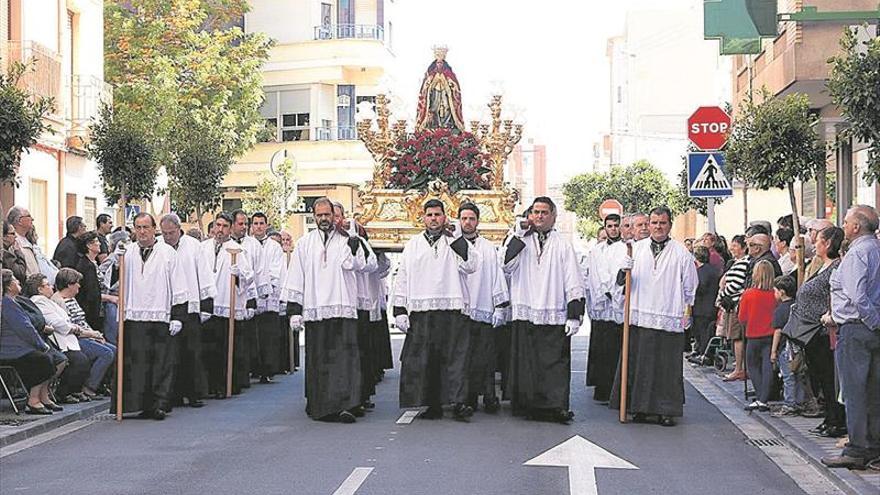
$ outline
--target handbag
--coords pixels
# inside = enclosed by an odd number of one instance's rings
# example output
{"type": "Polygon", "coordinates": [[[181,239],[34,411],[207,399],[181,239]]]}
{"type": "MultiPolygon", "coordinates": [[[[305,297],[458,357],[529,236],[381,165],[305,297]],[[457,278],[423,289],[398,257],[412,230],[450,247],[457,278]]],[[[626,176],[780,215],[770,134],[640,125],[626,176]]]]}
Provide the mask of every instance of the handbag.
{"type": "Polygon", "coordinates": [[[791,307],[788,321],[782,330],[782,334],[802,346],[806,346],[814,336],[821,332],[825,328],[822,323],[805,319],[797,310],[797,303],[791,305],[791,307]]]}
{"type": "Polygon", "coordinates": [[[784,350],[784,355],[787,360],[790,372],[794,374],[804,373],[807,369],[807,361],[806,363],[804,348],[793,340],[787,340],[785,349],[784,350]]]}

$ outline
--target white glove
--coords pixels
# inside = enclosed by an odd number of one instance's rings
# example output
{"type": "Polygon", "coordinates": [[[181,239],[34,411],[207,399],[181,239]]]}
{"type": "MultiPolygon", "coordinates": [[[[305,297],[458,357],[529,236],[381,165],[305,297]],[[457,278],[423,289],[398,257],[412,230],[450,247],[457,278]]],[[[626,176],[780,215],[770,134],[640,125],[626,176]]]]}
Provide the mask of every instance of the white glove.
{"type": "Polygon", "coordinates": [[[634,261],[632,257],[630,256],[624,256],[624,257],[622,261],[622,267],[621,269],[625,271],[632,270],[634,265],[634,261]]]}
{"type": "Polygon", "coordinates": [[[294,315],[290,317],[290,329],[295,330],[302,329],[304,323],[302,315],[294,315]]]}
{"type": "Polygon", "coordinates": [[[349,227],[347,232],[351,238],[356,238],[358,237],[358,232],[357,225],[354,219],[350,219],[352,220],[349,220],[349,227]]]}
{"type": "Polygon", "coordinates": [[[171,336],[175,336],[176,335],[181,331],[183,326],[181,322],[177,320],[171,320],[169,326],[169,332],[171,336]]]}
{"type": "Polygon", "coordinates": [[[212,315],[209,313],[207,313],[201,312],[199,316],[200,316],[200,322],[203,323],[207,322],[211,317],[212,315]]]}
{"type": "Polygon", "coordinates": [[[230,267],[230,271],[231,275],[238,276],[240,275],[240,270],[238,264],[232,264],[230,267]]]}
{"type": "Polygon", "coordinates": [[[518,237],[523,237],[528,230],[528,226],[525,217],[516,217],[514,224],[514,235],[518,237]],[[523,228],[523,224],[527,224],[525,228],[523,228]]]}
{"type": "Polygon", "coordinates": [[[580,328],[581,324],[579,320],[570,319],[567,320],[565,325],[566,331],[566,336],[571,337],[578,333],[580,328]]]}
{"type": "Polygon", "coordinates": [[[408,315],[399,315],[395,317],[395,325],[397,329],[406,334],[410,328],[410,321],[408,315]]]}
{"type": "Polygon", "coordinates": [[[121,257],[125,255],[126,249],[125,244],[121,241],[119,241],[114,252],[114,253],[117,257],[121,257]]]}
{"type": "Polygon", "coordinates": [[[502,326],[506,323],[506,318],[505,311],[501,308],[495,308],[493,313],[492,320],[492,324],[493,328],[498,328],[502,326]]]}
{"type": "Polygon", "coordinates": [[[246,320],[249,320],[253,318],[255,314],[255,310],[250,308],[247,308],[246,311],[246,320]]]}
{"type": "Polygon", "coordinates": [[[460,222],[456,220],[453,220],[450,222],[452,238],[457,239],[463,235],[460,222]]]}

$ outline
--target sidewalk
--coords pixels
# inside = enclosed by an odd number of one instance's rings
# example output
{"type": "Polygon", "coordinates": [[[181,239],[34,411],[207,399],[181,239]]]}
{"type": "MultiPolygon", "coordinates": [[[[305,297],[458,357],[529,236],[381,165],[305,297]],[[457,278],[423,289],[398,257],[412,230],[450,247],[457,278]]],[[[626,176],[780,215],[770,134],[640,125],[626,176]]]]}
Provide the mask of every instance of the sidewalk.
{"type": "MultiPolygon", "coordinates": [[[[839,454],[840,449],[836,446],[838,439],[820,437],[808,431],[821,423],[821,418],[786,417],[778,418],[772,417],[769,412],[755,412],[747,413],[749,417],[755,419],[811,464],[826,475],[838,488],[849,494],[880,494],[880,472],[869,470],[829,469],[822,464],[820,459],[825,456],[839,454]]],[[[733,400],[743,408],[747,403],[744,398],[743,381],[731,382],[724,382],[715,370],[710,367],[698,367],[685,363],[685,378],[688,379],[688,375],[695,374],[704,378],[723,393],[725,397],[733,400]]]]}
{"type": "Polygon", "coordinates": [[[64,410],[47,416],[28,415],[23,412],[16,416],[8,402],[3,400],[3,410],[0,414],[0,449],[5,448],[17,443],[47,432],[52,431],[72,422],[92,417],[98,414],[109,410],[110,402],[109,398],[76,404],[63,404],[64,410]]]}

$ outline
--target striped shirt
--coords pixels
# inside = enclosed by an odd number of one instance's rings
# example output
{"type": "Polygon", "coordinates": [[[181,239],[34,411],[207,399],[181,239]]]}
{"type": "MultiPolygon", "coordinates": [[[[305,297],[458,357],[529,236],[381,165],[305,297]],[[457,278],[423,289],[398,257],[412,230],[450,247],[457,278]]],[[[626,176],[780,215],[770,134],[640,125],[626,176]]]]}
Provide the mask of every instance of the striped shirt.
{"type": "Polygon", "coordinates": [[[82,328],[91,330],[91,328],[87,322],[85,313],[75,298],[67,298],[69,299],[64,299],[65,309],[72,323],[82,328]]]}
{"type": "Polygon", "coordinates": [[[745,289],[745,285],[749,269],[750,259],[749,255],[734,261],[732,265],[724,275],[725,284],[718,295],[719,301],[725,297],[730,297],[735,303],[738,302],[745,289]]]}

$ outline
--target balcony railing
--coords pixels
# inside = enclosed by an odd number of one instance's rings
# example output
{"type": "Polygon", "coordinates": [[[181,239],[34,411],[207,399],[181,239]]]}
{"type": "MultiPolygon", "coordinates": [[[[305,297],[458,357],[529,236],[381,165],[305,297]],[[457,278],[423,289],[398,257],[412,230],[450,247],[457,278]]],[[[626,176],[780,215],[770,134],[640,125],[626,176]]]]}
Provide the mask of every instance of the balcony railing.
{"type": "Polygon", "coordinates": [[[272,142],[313,141],[346,141],[357,140],[357,131],[355,126],[325,126],[313,127],[303,126],[301,127],[287,127],[280,129],[281,133],[281,140],[275,138],[268,140],[272,142]]]}
{"type": "Polygon", "coordinates": [[[98,117],[102,103],[112,104],[112,86],[100,78],[90,75],[74,75],[71,79],[71,121],[74,127],[85,127],[98,117]]]}
{"type": "Polygon", "coordinates": [[[328,25],[316,26],[314,29],[314,40],[345,39],[362,39],[384,41],[384,27],[377,25],[339,24],[334,25],[328,25]]]}
{"type": "Polygon", "coordinates": [[[64,109],[59,100],[61,89],[61,57],[43,45],[32,41],[6,41],[3,53],[5,55],[3,63],[5,68],[12,62],[18,62],[28,65],[27,69],[19,81],[19,87],[38,97],[55,98],[56,114],[62,114],[64,109]]]}

